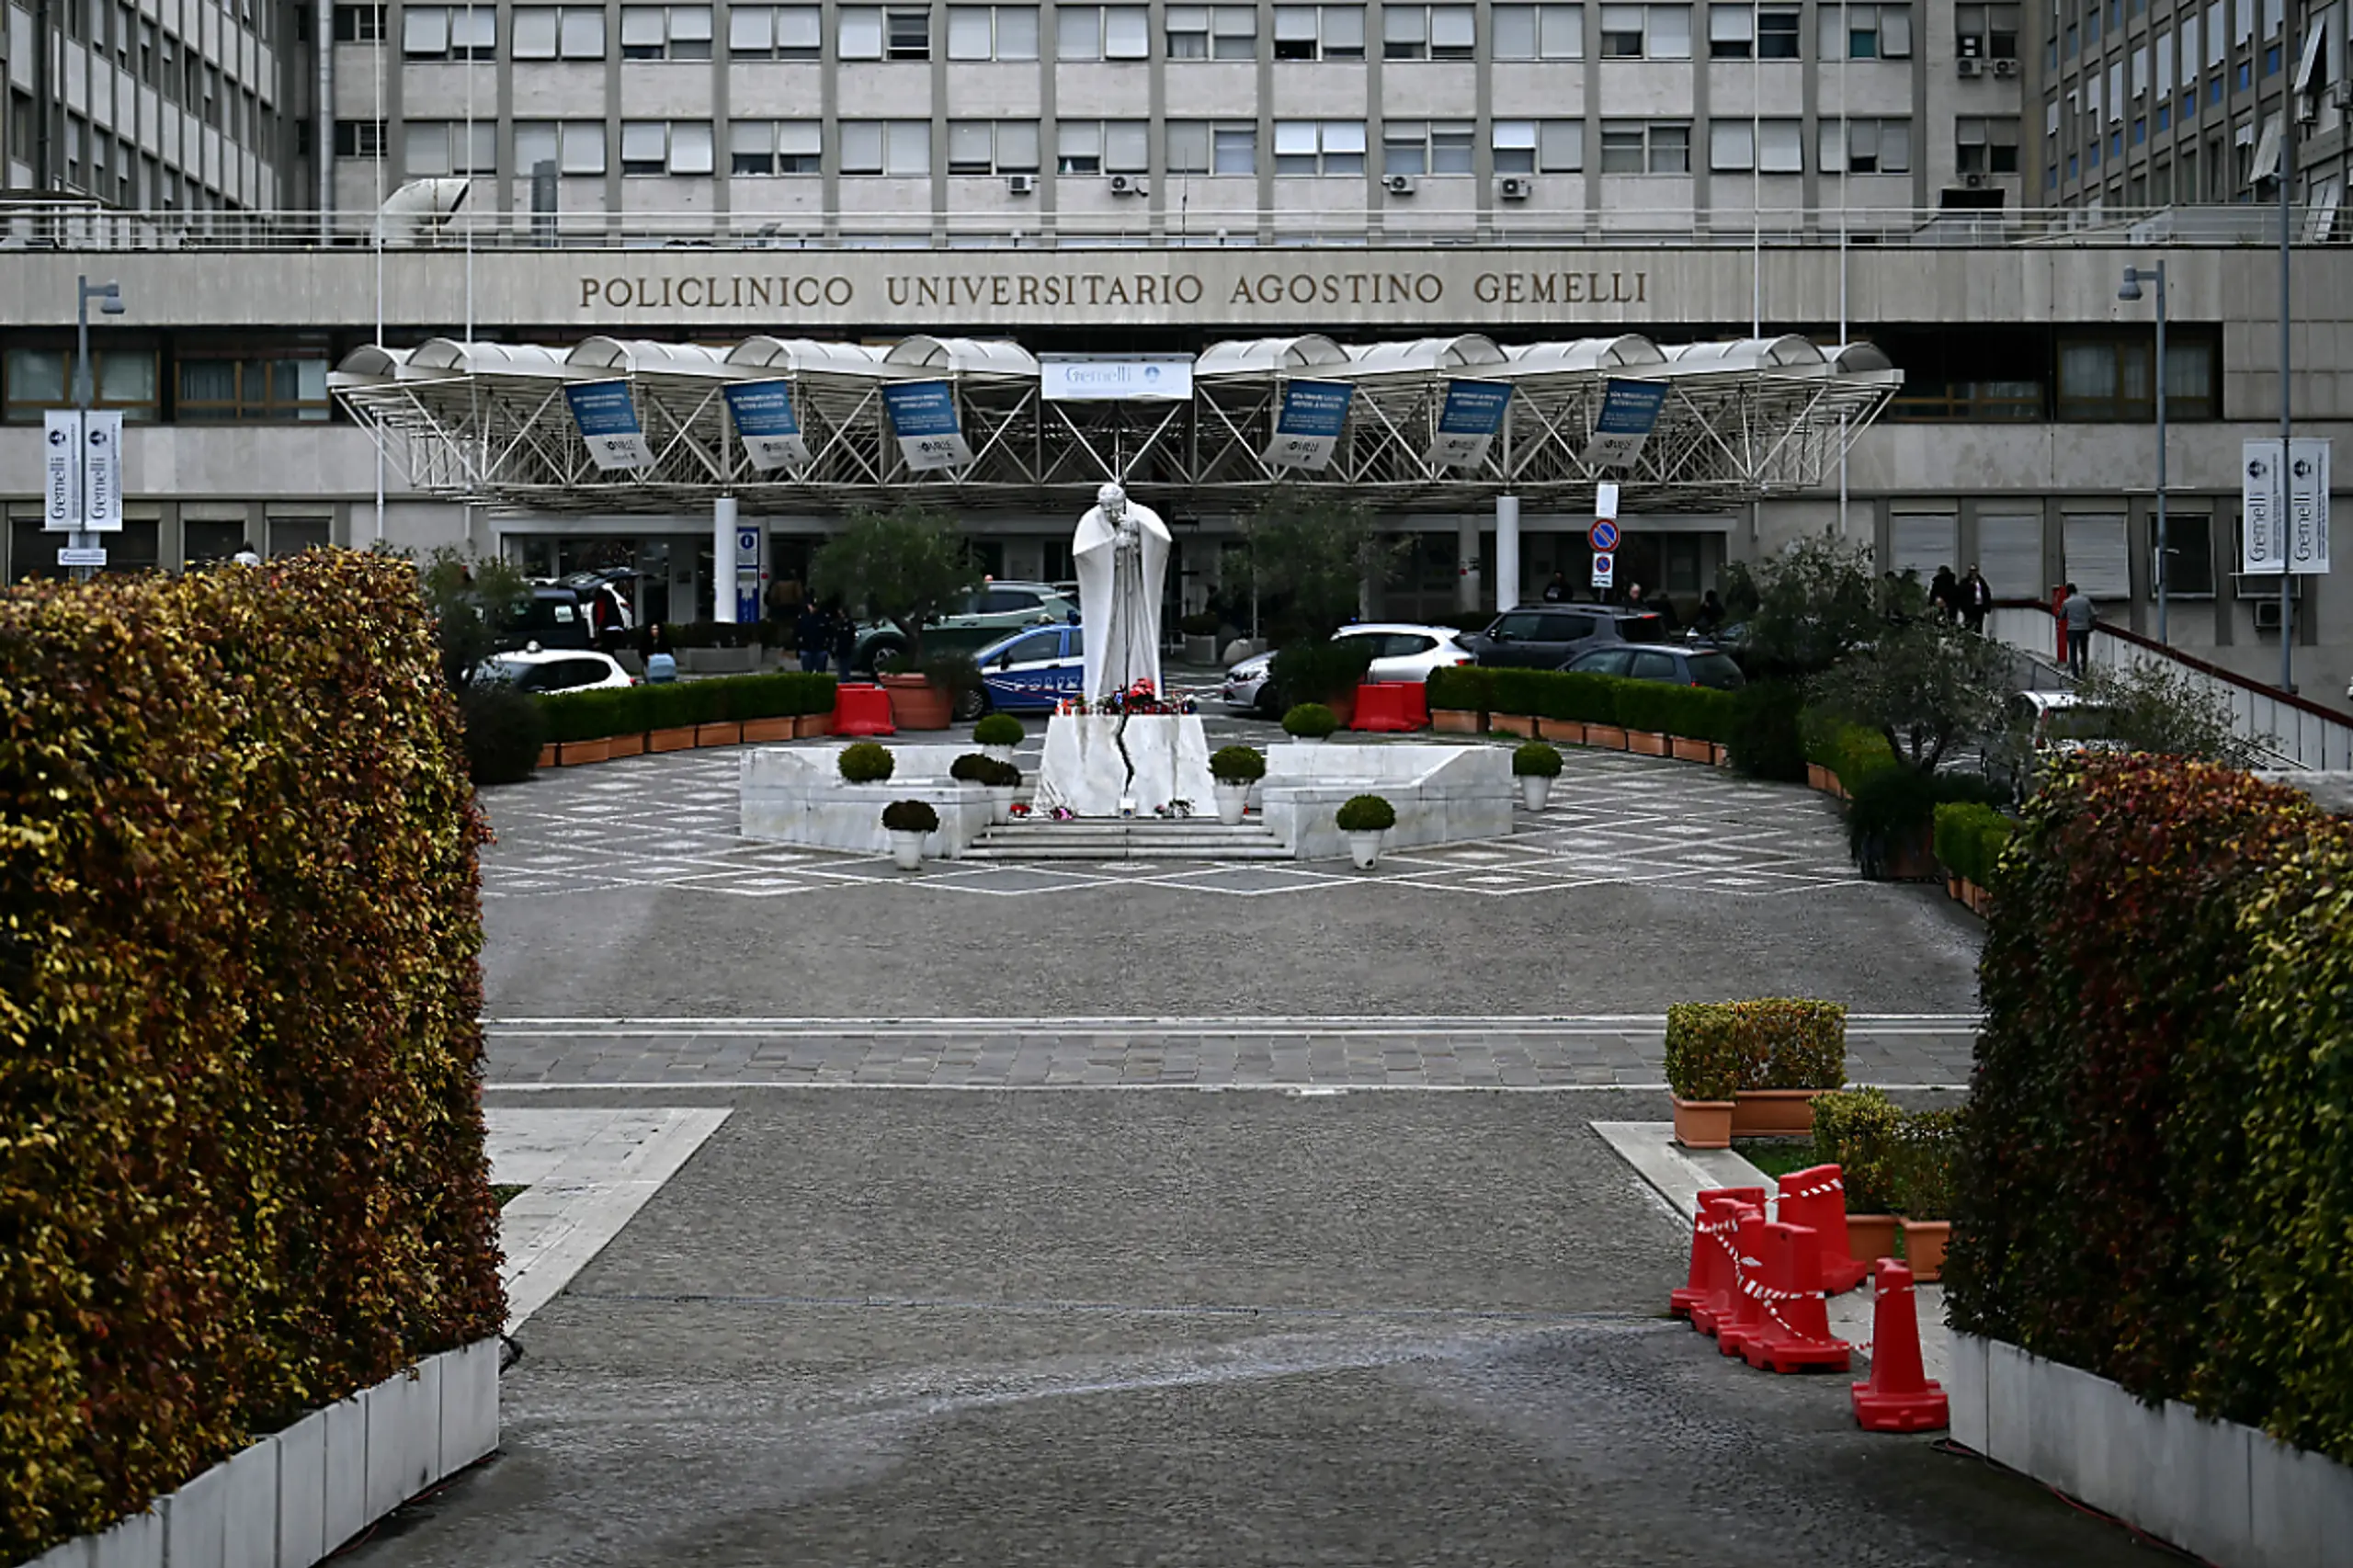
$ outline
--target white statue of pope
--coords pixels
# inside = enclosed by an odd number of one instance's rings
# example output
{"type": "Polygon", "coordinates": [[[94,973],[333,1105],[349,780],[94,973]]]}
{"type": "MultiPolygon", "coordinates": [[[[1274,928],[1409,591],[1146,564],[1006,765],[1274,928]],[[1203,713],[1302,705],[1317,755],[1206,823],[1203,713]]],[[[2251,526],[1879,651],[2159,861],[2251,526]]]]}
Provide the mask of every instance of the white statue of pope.
{"type": "Polygon", "coordinates": [[[1084,696],[1091,702],[1131,687],[1138,679],[1150,679],[1155,693],[1161,690],[1160,624],[1163,585],[1171,547],[1170,532],[1157,513],[1130,500],[1122,487],[1114,482],[1099,488],[1097,504],[1082,516],[1074,539],[1074,556],[1084,632],[1084,696]]]}

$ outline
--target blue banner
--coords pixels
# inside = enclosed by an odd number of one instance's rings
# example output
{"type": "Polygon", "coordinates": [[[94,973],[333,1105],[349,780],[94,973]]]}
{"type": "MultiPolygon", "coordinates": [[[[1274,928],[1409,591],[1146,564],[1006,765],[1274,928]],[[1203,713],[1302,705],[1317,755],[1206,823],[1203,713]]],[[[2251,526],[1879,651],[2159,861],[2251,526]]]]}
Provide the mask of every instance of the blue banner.
{"type": "Polygon", "coordinates": [[[1264,457],[1269,465],[1317,471],[1327,466],[1344,428],[1354,389],[1350,383],[1295,380],[1286,386],[1273,442],[1264,457]]]}
{"type": "Polygon", "coordinates": [[[571,412],[598,469],[608,471],[642,469],[653,465],[653,454],[642,433],[629,383],[619,380],[568,385],[564,390],[571,412]]]}
{"type": "Polygon", "coordinates": [[[882,397],[908,468],[917,470],[936,470],[970,464],[973,457],[961,432],[961,423],[951,384],[943,381],[897,382],[883,386],[882,397]]]}
{"type": "Polygon", "coordinates": [[[777,380],[730,384],[722,388],[731,417],[745,446],[746,458],[754,468],[765,471],[806,465],[810,457],[796,417],[790,381],[777,380]]]}
{"type": "Polygon", "coordinates": [[[1612,379],[1606,381],[1602,406],[1595,421],[1594,437],[1582,458],[1587,466],[1624,467],[1631,464],[1654,427],[1670,388],[1665,382],[1612,379]]]}
{"type": "Polygon", "coordinates": [[[1500,432],[1512,392],[1511,383],[1458,380],[1447,382],[1447,394],[1438,417],[1437,437],[1426,457],[1434,466],[1475,467],[1483,458],[1494,437],[1500,432]]]}

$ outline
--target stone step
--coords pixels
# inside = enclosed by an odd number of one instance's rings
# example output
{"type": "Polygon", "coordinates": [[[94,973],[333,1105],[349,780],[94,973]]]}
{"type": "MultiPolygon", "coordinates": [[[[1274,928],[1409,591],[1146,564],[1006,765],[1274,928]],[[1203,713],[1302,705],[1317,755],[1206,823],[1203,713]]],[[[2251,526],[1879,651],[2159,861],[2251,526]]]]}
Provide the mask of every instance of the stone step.
{"type": "Polygon", "coordinates": [[[1018,823],[991,828],[966,854],[967,858],[1006,860],[1287,860],[1292,858],[1287,848],[1260,824],[1249,822],[1231,828],[1211,819],[1083,820],[1062,823],[1049,821],[1018,823]]]}
{"type": "Polygon", "coordinates": [[[1027,844],[1017,846],[983,842],[965,851],[963,860],[1030,863],[1057,862],[1290,862],[1295,858],[1279,843],[1270,838],[1250,845],[1201,843],[1193,845],[1154,844],[1027,844]]]}

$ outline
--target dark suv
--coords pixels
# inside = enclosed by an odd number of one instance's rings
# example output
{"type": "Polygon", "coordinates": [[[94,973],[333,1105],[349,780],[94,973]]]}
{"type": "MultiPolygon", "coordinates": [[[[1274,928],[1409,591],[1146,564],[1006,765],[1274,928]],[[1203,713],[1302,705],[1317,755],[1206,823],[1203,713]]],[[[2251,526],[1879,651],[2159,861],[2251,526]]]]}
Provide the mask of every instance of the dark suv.
{"type": "Polygon", "coordinates": [[[1664,637],[1664,622],[1656,613],[1597,605],[1549,605],[1514,609],[1498,616],[1483,631],[1460,640],[1474,655],[1479,665],[1561,669],[1578,654],[1598,646],[1659,642],[1664,637]]]}

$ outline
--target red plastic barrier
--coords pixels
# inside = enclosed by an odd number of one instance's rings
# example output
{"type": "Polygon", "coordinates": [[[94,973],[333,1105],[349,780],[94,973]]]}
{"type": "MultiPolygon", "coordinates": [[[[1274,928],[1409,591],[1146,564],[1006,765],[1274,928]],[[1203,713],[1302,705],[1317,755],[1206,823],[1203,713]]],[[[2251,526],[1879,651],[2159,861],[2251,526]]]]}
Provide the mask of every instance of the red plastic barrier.
{"type": "Polygon", "coordinates": [[[1420,683],[1385,682],[1362,684],[1357,688],[1351,729],[1368,732],[1405,733],[1426,727],[1428,722],[1426,688],[1420,683]]]}
{"type": "Polygon", "coordinates": [[[1855,1289],[1869,1275],[1871,1265],[1853,1258],[1848,1246],[1842,1171],[1833,1163],[1789,1173],[1779,1177],[1777,1217],[1781,1222],[1812,1228],[1819,1233],[1822,1249],[1822,1276],[1824,1287],[1835,1295],[1855,1289]]]}
{"type": "Polygon", "coordinates": [[[1925,1379],[1919,1338],[1914,1275],[1907,1265],[1885,1258],[1879,1263],[1870,1379],[1851,1385],[1851,1398],[1860,1427],[1874,1432],[1912,1433],[1940,1429],[1949,1426],[1949,1399],[1938,1383],[1925,1379]]]}
{"type": "Polygon", "coordinates": [[[1728,1312],[1730,1303],[1730,1234],[1736,1221],[1735,1209],[1742,1204],[1763,1207],[1763,1187],[1705,1189],[1697,1194],[1692,1250],[1686,1286],[1670,1292],[1670,1314],[1694,1318],[1694,1326],[1712,1334],[1712,1321],[1703,1325],[1694,1312],[1719,1299],[1728,1312]]]}
{"type": "Polygon", "coordinates": [[[1844,1370],[1851,1365],[1851,1346],[1830,1335],[1822,1280],[1820,1235],[1810,1228],[1776,1221],[1764,1226],[1764,1266],[1754,1288],[1761,1308],[1761,1323],[1743,1340],[1742,1354],[1751,1366],[1780,1373],[1816,1369],[1844,1370]]]}
{"type": "Polygon", "coordinates": [[[895,733],[888,691],[879,686],[844,684],[837,687],[833,733],[839,735],[857,736],[890,735],[895,733]]]}
{"type": "Polygon", "coordinates": [[[1760,1331],[1765,1322],[1764,1305],[1759,1288],[1763,1283],[1767,1222],[1762,1209],[1742,1206],[1738,1210],[1738,1222],[1733,1238],[1734,1278],[1729,1314],[1717,1319],[1718,1348],[1725,1356],[1742,1356],[1749,1339],[1760,1331]]]}

